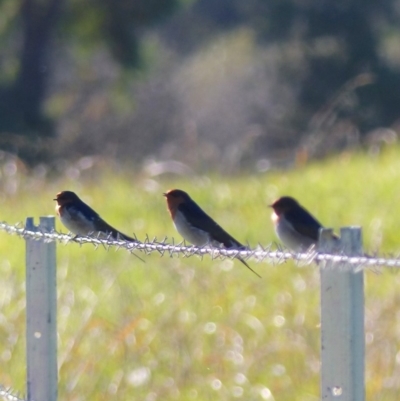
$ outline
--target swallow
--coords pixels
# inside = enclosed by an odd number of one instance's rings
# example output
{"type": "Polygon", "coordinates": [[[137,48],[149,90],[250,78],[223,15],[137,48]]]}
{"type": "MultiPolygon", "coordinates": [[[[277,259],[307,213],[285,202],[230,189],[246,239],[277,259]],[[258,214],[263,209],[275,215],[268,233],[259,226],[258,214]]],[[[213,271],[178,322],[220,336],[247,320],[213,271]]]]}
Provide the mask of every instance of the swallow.
{"type": "MultiPolygon", "coordinates": [[[[288,196],[283,196],[270,205],[269,205],[273,210],[271,217],[275,227],[275,231],[278,237],[286,247],[293,251],[298,252],[307,250],[312,246],[316,246],[319,238],[319,230],[324,227],[319,221],[293,198],[288,196]]],[[[334,238],[338,240],[339,238],[334,233],[334,238]]]]}
{"type": "Polygon", "coordinates": [[[83,236],[94,235],[110,236],[115,239],[121,239],[132,242],[137,242],[137,240],[122,233],[111,226],[100,217],[98,213],[85,203],[72,191],[62,191],[57,194],[55,199],[52,199],[57,202],[56,208],[56,212],[64,226],[71,232],[77,235],[83,236]]]}
{"type": "MultiPolygon", "coordinates": [[[[166,198],[167,202],[167,206],[175,227],[179,233],[184,239],[193,244],[200,247],[209,244],[219,247],[222,246],[228,249],[234,248],[245,249],[244,246],[230,235],[199,207],[190,197],[186,192],[178,189],[173,189],[163,194],[166,198]]],[[[241,258],[237,257],[245,266],[259,277],[262,277],[257,273],[241,258]]]]}

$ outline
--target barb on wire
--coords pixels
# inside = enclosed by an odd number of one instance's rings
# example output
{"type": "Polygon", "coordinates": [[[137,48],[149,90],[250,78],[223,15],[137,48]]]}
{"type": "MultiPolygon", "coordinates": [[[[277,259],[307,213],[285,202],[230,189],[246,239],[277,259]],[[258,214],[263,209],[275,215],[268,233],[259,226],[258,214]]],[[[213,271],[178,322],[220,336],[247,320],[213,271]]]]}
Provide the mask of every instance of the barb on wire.
{"type": "Polygon", "coordinates": [[[26,401],[26,399],[24,398],[20,398],[15,392],[10,389],[5,388],[5,387],[0,384],[0,400],[3,401],[26,401]]]}
{"type": "Polygon", "coordinates": [[[300,253],[293,252],[276,245],[274,251],[272,243],[265,246],[260,245],[254,249],[234,249],[216,248],[208,245],[201,247],[188,245],[184,242],[175,243],[173,237],[169,244],[166,238],[158,242],[155,237],[152,241],[147,234],[144,241],[137,240],[129,241],[107,237],[76,236],[55,231],[50,232],[38,230],[34,231],[28,230],[19,224],[11,225],[0,221],[0,230],[4,231],[9,234],[14,234],[26,239],[49,242],[58,242],[66,244],[73,242],[81,245],[90,244],[97,248],[102,246],[107,250],[113,247],[117,250],[124,249],[131,253],[136,250],[149,254],[156,252],[162,256],[166,254],[172,257],[176,255],[186,257],[198,256],[202,258],[207,254],[213,259],[229,258],[233,259],[238,257],[257,262],[265,262],[273,264],[280,264],[293,259],[296,263],[307,264],[317,262],[324,265],[320,262],[345,263],[353,266],[358,270],[370,267],[400,267],[400,257],[393,257],[389,258],[365,256],[349,256],[342,253],[332,254],[318,252],[313,248],[306,252],[300,253]]]}

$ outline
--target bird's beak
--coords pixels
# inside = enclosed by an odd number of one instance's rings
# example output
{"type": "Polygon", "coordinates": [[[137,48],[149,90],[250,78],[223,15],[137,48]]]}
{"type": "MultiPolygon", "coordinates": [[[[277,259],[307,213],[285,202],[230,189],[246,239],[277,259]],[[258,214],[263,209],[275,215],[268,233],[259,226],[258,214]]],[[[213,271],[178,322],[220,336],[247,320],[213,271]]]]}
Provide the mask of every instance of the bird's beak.
{"type": "Polygon", "coordinates": [[[53,200],[53,201],[57,201],[59,199],[56,198],[54,199],[53,200]]]}
{"type": "Polygon", "coordinates": [[[166,197],[167,197],[167,193],[163,193],[163,196],[166,197]]]}

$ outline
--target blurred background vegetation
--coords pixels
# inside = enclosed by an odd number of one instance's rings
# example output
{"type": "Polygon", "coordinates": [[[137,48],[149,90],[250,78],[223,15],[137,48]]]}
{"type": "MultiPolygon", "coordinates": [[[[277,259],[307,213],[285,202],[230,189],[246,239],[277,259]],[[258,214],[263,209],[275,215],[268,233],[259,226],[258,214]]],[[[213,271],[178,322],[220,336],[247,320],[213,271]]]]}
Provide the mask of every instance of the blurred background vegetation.
{"type": "Polygon", "coordinates": [[[223,172],[265,170],[275,166],[288,166],[352,147],[364,146],[375,149],[381,142],[395,142],[400,120],[400,0],[365,1],[361,4],[355,0],[320,1],[290,0],[0,0],[0,149],[17,154],[27,165],[49,164],[76,161],[87,155],[97,155],[139,167],[161,161],[177,161],[185,164],[162,165],[167,169],[191,168],[197,170],[218,169],[223,172]]]}
{"type": "MultiPolygon", "coordinates": [[[[54,213],[54,195],[61,190],[73,189],[108,221],[128,234],[180,240],[169,219],[162,192],[174,186],[188,191],[220,224],[244,243],[268,245],[275,240],[268,204],[284,193],[296,197],[328,227],[362,225],[366,251],[399,254],[397,208],[399,203],[400,145],[380,147],[396,141],[400,127],[400,0],[332,0],[0,0],[0,202],[3,219],[10,223],[54,213]],[[191,176],[178,177],[167,172],[191,176]]],[[[236,262],[147,256],[144,264],[127,253],[70,245],[58,247],[58,314],[60,399],[71,401],[121,399],[160,400],[319,400],[319,279],[317,266],[250,264],[264,277],[260,280],[236,262]]],[[[369,401],[397,401],[400,388],[400,303],[398,270],[384,269],[382,274],[366,273],[366,392],[369,401]]],[[[23,242],[18,238],[4,234],[0,245],[0,384],[23,393],[25,385],[25,279],[23,242]]]]}
{"type": "MultiPolygon", "coordinates": [[[[156,253],[149,255],[140,254],[145,264],[122,249],[87,246],[71,242],[57,245],[57,327],[58,333],[59,401],[108,401],[112,399],[150,401],[320,401],[320,339],[319,272],[317,264],[297,265],[292,262],[277,264],[248,262],[263,278],[257,277],[237,261],[163,256],[156,253]]],[[[38,217],[54,213],[54,196],[60,189],[72,188],[108,221],[124,232],[138,236],[181,241],[168,215],[162,192],[171,187],[183,188],[229,232],[241,241],[254,247],[259,243],[266,246],[276,240],[267,206],[280,195],[289,194],[297,198],[327,226],[339,233],[339,226],[362,225],[365,250],[372,254],[399,256],[399,219],[395,216],[399,206],[400,146],[390,146],[373,155],[362,152],[348,152],[292,170],[230,176],[213,174],[178,177],[165,175],[150,177],[130,169],[90,168],[79,170],[71,166],[52,179],[43,178],[40,167],[27,175],[18,161],[12,158],[0,161],[0,215],[10,223],[22,221],[28,216],[38,217]]],[[[398,401],[400,389],[400,269],[384,267],[381,272],[367,270],[365,279],[366,401],[398,401]]],[[[24,240],[2,232],[0,246],[0,385],[24,394],[26,381],[25,344],[25,263],[24,240]]],[[[56,229],[66,232],[58,218],[56,229]]]]}

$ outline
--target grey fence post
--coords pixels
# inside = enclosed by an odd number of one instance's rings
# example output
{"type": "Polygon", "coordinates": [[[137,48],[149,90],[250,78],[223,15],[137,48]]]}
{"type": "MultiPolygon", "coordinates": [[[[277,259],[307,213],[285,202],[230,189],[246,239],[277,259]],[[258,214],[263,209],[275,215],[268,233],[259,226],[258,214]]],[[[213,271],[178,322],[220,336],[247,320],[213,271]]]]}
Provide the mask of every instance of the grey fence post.
{"type": "MultiPolygon", "coordinates": [[[[26,316],[27,368],[27,393],[28,401],[57,401],[57,335],[56,316],[57,304],[56,281],[56,242],[47,243],[40,240],[26,239],[26,316]]],[[[31,231],[53,231],[55,226],[54,217],[41,217],[39,227],[34,226],[33,218],[27,218],[25,229],[31,231]]]]}
{"type": "MultiPolygon", "coordinates": [[[[365,364],[363,270],[355,272],[356,266],[344,263],[326,262],[320,263],[321,290],[321,399],[325,401],[365,401],[365,381],[364,376],[365,364]]],[[[361,229],[357,227],[341,228],[340,248],[346,256],[359,256],[363,254],[361,229]]],[[[332,239],[332,230],[325,229],[320,232],[319,251],[326,253],[334,253],[338,248],[338,241],[332,239]]]]}

